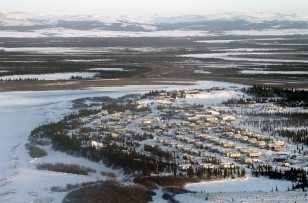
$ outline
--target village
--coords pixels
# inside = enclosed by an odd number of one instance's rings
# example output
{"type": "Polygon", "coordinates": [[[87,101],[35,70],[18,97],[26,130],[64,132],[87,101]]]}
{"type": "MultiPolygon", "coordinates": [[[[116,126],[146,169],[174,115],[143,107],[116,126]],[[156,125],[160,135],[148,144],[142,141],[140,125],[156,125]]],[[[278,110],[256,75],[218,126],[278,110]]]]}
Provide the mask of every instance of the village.
{"type": "MultiPolygon", "coordinates": [[[[78,118],[79,125],[76,129],[66,130],[67,135],[75,137],[80,140],[82,148],[92,147],[99,151],[106,147],[106,138],[112,143],[122,146],[122,153],[129,154],[132,148],[138,153],[163,159],[167,162],[171,160],[175,163],[179,174],[187,174],[189,169],[196,171],[201,168],[206,170],[215,169],[227,169],[232,171],[241,168],[249,171],[261,167],[270,167],[276,171],[284,171],[290,168],[303,169],[307,172],[307,165],[308,155],[306,146],[288,140],[279,136],[272,136],[268,133],[261,133],[258,129],[240,125],[245,118],[244,112],[254,111],[267,112],[282,112],[288,110],[284,107],[278,107],[266,99],[260,103],[251,100],[245,104],[217,104],[209,106],[188,102],[186,97],[200,94],[204,92],[229,91],[224,88],[215,87],[210,89],[161,92],[151,93],[139,100],[133,101],[136,111],[126,110],[122,112],[110,112],[103,110],[95,114],[78,118]],[[168,154],[160,157],[159,152],[168,154]],[[154,148],[157,153],[152,153],[154,148]]],[[[167,175],[171,171],[165,171],[167,175]]]]}

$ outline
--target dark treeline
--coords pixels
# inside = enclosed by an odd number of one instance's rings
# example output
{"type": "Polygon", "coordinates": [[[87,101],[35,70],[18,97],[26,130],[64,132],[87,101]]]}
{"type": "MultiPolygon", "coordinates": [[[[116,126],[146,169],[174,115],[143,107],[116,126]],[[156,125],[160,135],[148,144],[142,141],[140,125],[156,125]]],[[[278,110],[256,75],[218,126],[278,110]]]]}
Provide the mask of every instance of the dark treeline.
{"type": "Polygon", "coordinates": [[[82,167],[76,164],[69,164],[57,163],[53,164],[49,163],[41,163],[36,166],[38,170],[46,170],[58,172],[69,173],[77,174],[82,175],[88,175],[89,172],[93,173],[97,172],[95,170],[87,167],[82,167]]]}
{"type": "Polygon", "coordinates": [[[308,146],[308,130],[307,129],[303,129],[295,131],[289,130],[276,130],[276,132],[279,136],[286,137],[287,137],[289,141],[289,139],[292,139],[293,142],[302,143],[308,146]]]}
{"type": "Polygon", "coordinates": [[[307,176],[306,172],[302,169],[290,168],[290,170],[287,170],[283,171],[280,169],[279,171],[277,168],[273,169],[270,165],[261,165],[256,167],[252,166],[252,174],[256,176],[257,177],[260,175],[264,176],[268,176],[271,179],[279,179],[279,180],[283,179],[291,181],[296,182],[295,186],[293,183],[293,188],[291,189],[296,189],[301,188],[304,192],[308,186],[307,180],[307,176]]]}
{"type": "Polygon", "coordinates": [[[302,90],[286,89],[277,87],[273,87],[263,86],[253,85],[252,87],[246,88],[243,89],[244,92],[253,96],[255,96],[256,100],[262,100],[263,98],[274,97],[280,97],[283,99],[278,99],[276,100],[277,104],[288,106],[303,106],[307,107],[308,105],[308,91],[302,90]]]}
{"type": "Polygon", "coordinates": [[[82,203],[102,202],[107,203],[115,203],[113,202],[122,203],[144,203],[148,202],[152,200],[152,195],[155,195],[142,187],[134,185],[126,186],[114,180],[108,180],[101,183],[94,185],[87,186],[80,189],[74,191],[70,193],[64,198],[63,203],[69,202],[82,203]]]}
{"type": "Polygon", "coordinates": [[[272,136],[276,136],[276,135],[288,138],[288,140],[292,140],[293,142],[302,143],[308,146],[308,130],[305,128],[308,124],[308,113],[304,112],[285,112],[265,113],[261,113],[253,111],[248,114],[250,117],[244,120],[240,124],[252,126],[261,129],[261,132],[269,132],[272,136]],[[297,130],[291,130],[285,128],[297,128],[297,130]]]}
{"type": "Polygon", "coordinates": [[[165,93],[167,91],[161,90],[162,91],[154,90],[156,91],[152,90],[150,92],[146,93],[143,95],[142,95],[141,99],[144,99],[148,97],[152,97],[159,96],[161,92],[162,93],[165,93]]]}
{"type": "Polygon", "coordinates": [[[120,78],[131,77],[140,74],[145,73],[151,71],[151,68],[147,67],[140,67],[136,68],[136,67],[132,69],[127,69],[130,71],[121,71],[103,70],[99,70],[95,72],[99,72],[94,76],[96,77],[104,79],[105,78],[120,78]]]}

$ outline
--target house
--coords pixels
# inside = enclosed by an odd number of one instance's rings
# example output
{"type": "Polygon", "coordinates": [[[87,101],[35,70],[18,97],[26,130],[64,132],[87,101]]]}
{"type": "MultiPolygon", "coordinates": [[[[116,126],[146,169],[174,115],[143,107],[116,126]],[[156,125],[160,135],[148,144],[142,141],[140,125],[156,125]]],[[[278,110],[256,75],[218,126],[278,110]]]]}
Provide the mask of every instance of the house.
{"type": "Polygon", "coordinates": [[[107,115],[108,115],[108,110],[101,110],[100,114],[104,116],[107,115]]]}
{"type": "Polygon", "coordinates": [[[258,157],[262,155],[262,153],[260,152],[252,152],[248,153],[248,156],[251,157],[258,157]]]}
{"type": "Polygon", "coordinates": [[[246,136],[242,136],[238,139],[242,142],[246,142],[248,139],[248,137],[246,136]]]}
{"type": "Polygon", "coordinates": [[[197,121],[199,119],[195,116],[188,116],[187,119],[189,121],[197,121]]]}
{"type": "Polygon", "coordinates": [[[164,101],[164,98],[160,96],[156,98],[156,101],[164,101]]]}
{"type": "MultiPolygon", "coordinates": [[[[240,139],[242,136],[241,134],[233,134],[235,135],[231,135],[231,139],[232,138],[236,140],[240,139]]],[[[247,137],[246,135],[245,137],[247,137]]]]}
{"type": "Polygon", "coordinates": [[[241,156],[242,155],[238,152],[229,152],[231,153],[227,153],[227,157],[234,158],[240,158],[241,156]]]}
{"type": "Polygon", "coordinates": [[[108,121],[108,123],[107,121],[105,125],[109,127],[110,126],[116,126],[117,124],[117,122],[112,121],[108,121]]]}
{"type": "Polygon", "coordinates": [[[99,143],[95,141],[91,141],[91,147],[99,148],[103,147],[103,144],[101,143],[99,143]]]}
{"type": "Polygon", "coordinates": [[[276,144],[270,143],[269,144],[268,142],[267,147],[269,150],[277,151],[281,150],[281,146],[276,144]]]}
{"type": "Polygon", "coordinates": [[[285,145],[284,144],[284,141],[274,141],[274,144],[281,146],[285,145]]]}
{"type": "Polygon", "coordinates": [[[193,165],[189,164],[181,164],[180,166],[179,164],[179,169],[183,171],[185,171],[191,167],[193,165]]]}
{"type": "Polygon", "coordinates": [[[192,128],[196,126],[196,124],[194,123],[190,123],[189,126],[190,127],[192,128]]]}
{"type": "Polygon", "coordinates": [[[267,141],[270,139],[268,137],[263,135],[259,135],[257,138],[258,141],[267,141]]]}
{"type": "Polygon", "coordinates": [[[185,90],[184,93],[187,94],[198,94],[199,92],[199,90],[185,90]]]}
{"type": "Polygon", "coordinates": [[[241,148],[239,149],[240,153],[245,154],[247,154],[251,152],[252,150],[249,148],[241,148]]]}
{"type": "Polygon", "coordinates": [[[143,123],[146,124],[151,124],[152,122],[152,120],[148,119],[146,120],[144,120],[143,123]]]}
{"type": "Polygon", "coordinates": [[[247,164],[252,164],[253,160],[252,162],[252,158],[247,157],[243,157],[241,160],[242,163],[247,164]]]}
{"type": "Polygon", "coordinates": [[[256,138],[250,138],[252,139],[249,139],[248,138],[247,143],[252,144],[258,141],[257,140],[256,138]]]}
{"type": "Polygon", "coordinates": [[[208,111],[210,113],[213,115],[220,115],[220,113],[216,111],[212,110],[208,111]]]}
{"type": "Polygon", "coordinates": [[[288,163],[283,163],[282,166],[286,168],[289,168],[290,166],[290,164],[288,163]]]}
{"type": "Polygon", "coordinates": [[[224,148],[234,148],[235,147],[234,143],[223,143],[221,146],[224,148]]]}
{"type": "Polygon", "coordinates": [[[212,90],[221,91],[225,89],[224,87],[215,87],[211,88],[212,90]]]}
{"type": "Polygon", "coordinates": [[[235,167],[235,166],[232,162],[231,164],[229,163],[222,163],[221,165],[220,163],[220,168],[226,169],[224,168],[228,169],[231,169],[235,167]]]}
{"type": "Polygon", "coordinates": [[[265,148],[266,147],[266,143],[263,141],[256,141],[258,142],[254,142],[253,145],[254,146],[261,148],[265,148]]]}
{"type": "Polygon", "coordinates": [[[273,161],[276,162],[285,162],[287,160],[284,158],[280,157],[276,157],[276,159],[275,157],[273,161]]]}
{"type": "Polygon", "coordinates": [[[233,116],[229,116],[231,115],[222,117],[222,120],[225,121],[234,121],[235,119],[235,117],[233,116]]]}
{"type": "Polygon", "coordinates": [[[205,119],[207,120],[205,121],[212,122],[218,121],[218,118],[214,117],[210,117],[205,119]]]}
{"type": "Polygon", "coordinates": [[[214,164],[212,163],[203,163],[199,165],[201,166],[201,167],[205,169],[214,169],[214,164]]]}
{"type": "Polygon", "coordinates": [[[199,148],[201,148],[203,144],[202,142],[195,142],[195,146],[199,148]]]}

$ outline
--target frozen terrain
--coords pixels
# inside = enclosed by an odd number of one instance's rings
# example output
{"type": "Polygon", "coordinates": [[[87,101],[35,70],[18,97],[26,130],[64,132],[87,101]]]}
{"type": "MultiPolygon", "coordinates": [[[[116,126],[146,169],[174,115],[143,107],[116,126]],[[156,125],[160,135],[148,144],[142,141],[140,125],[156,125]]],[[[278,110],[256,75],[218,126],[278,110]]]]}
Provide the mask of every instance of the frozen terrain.
{"type": "MultiPolygon", "coordinates": [[[[0,162],[1,179],[0,186],[0,201],[3,202],[48,202],[52,201],[59,202],[63,199],[66,193],[55,193],[50,191],[50,187],[57,186],[65,187],[68,184],[73,184],[94,181],[105,178],[100,175],[101,171],[109,172],[114,171],[121,181],[123,177],[120,172],[109,169],[98,163],[95,163],[85,159],[73,157],[60,152],[56,152],[47,147],[48,157],[32,159],[28,154],[25,148],[31,130],[40,124],[57,121],[67,114],[73,111],[71,101],[77,98],[104,96],[117,97],[134,92],[144,92],[155,89],[165,89],[169,90],[176,89],[207,88],[218,86],[228,87],[235,84],[229,83],[223,83],[211,81],[203,81],[193,86],[178,86],[174,85],[168,86],[129,86],[114,88],[93,88],[89,90],[32,92],[10,92],[0,93],[0,121],[1,125],[0,132],[1,140],[0,147],[1,151],[0,162]],[[60,162],[68,164],[77,163],[83,166],[90,167],[97,170],[97,172],[88,176],[68,174],[44,171],[40,171],[35,168],[35,164],[40,163],[55,163],[60,162]]],[[[209,98],[213,99],[213,96],[207,95],[203,95],[203,99],[209,98]]],[[[216,100],[211,100],[211,102],[217,102],[221,99],[216,100]]]]}
{"type": "MultiPolygon", "coordinates": [[[[39,92],[12,92],[0,93],[0,118],[1,126],[0,133],[2,141],[0,144],[1,153],[0,162],[1,177],[0,188],[0,201],[5,202],[60,202],[68,192],[53,192],[49,189],[54,186],[64,187],[68,184],[72,184],[107,179],[107,177],[101,175],[100,171],[110,172],[114,172],[118,180],[122,181],[126,178],[120,170],[114,170],[107,168],[101,163],[97,163],[81,158],[73,157],[63,153],[53,151],[48,145],[43,148],[48,152],[48,156],[41,158],[32,159],[28,154],[24,146],[32,129],[41,124],[58,120],[65,115],[73,111],[71,100],[78,98],[104,96],[117,97],[132,93],[142,93],[151,90],[162,90],[205,89],[216,87],[224,87],[227,91],[205,91],[196,95],[188,95],[186,99],[188,103],[199,103],[210,105],[221,102],[229,98],[242,98],[243,94],[238,89],[244,85],[224,82],[206,81],[200,81],[195,84],[188,86],[175,85],[147,86],[133,86],[98,88],[94,88],[86,90],[75,90],[39,92]],[[35,168],[36,163],[55,163],[60,162],[68,164],[77,163],[84,166],[96,169],[97,173],[92,173],[88,176],[60,173],[45,171],[40,171],[35,168]]],[[[282,202],[287,202],[291,197],[299,202],[305,202],[306,198],[304,193],[292,192],[285,195],[283,192],[292,187],[292,183],[287,181],[271,180],[264,178],[258,178],[252,177],[248,172],[248,178],[242,179],[205,182],[186,185],[186,189],[196,192],[178,195],[175,198],[181,202],[204,202],[207,196],[210,202],[220,201],[229,202],[235,201],[258,202],[262,197],[266,203],[278,199],[282,202]],[[248,201],[248,197],[257,197],[252,201],[248,201]],[[276,185],[278,192],[270,192],[276,190],[276,185]]],[[[159,188],[156,196],[153,197],[155,202],[161,202],[162,190],[159,188]]]]}
{"type": "Polygon", "coordinates": [[[32,74],[22,75],[12,75],[0,77],[0,80],[25,80],[29,79],[48,80],[69,80],[73,77],[89,78],[93,78],[94,77],[96,73],[92,72],[75,72],[71,73],[63,73],[45,74],[35,74],[37,75],[32,74]]]}
{"type": "Polygon", "coordinates": [[[86,91],[67,91],[45,92],[13,92],[0,94],[0,118],[1,128],[0,133],[1,137],[0,150],[1,148],[0,165],[0,169],[1,173],[0,178],[0,202],[30,202],[42,200],[42,202],[49,202],[49,200],[61,201],[66,193],[50,193],[50,187],[55,186],[66,186],[66,184],[72,184],[97,180],[101,171],[111,171],[103,166],[85,159],[71,157],[63,153],[57,152],[47,149],[49,156],[38,159],[32,159],[28,154],[25,148],[31,130],[35,127],[43,123],[57,121],[68,113],[73,111],[70,101],[77,98],[93,96],[105,96],[118,97],[127,93],[88,90],[86,91]],[[60,173],[40,171],[35,168],[35,163],[50,162],[76,163],[96,169],[97,173],[89,176],[73,175],[60,173]]]}

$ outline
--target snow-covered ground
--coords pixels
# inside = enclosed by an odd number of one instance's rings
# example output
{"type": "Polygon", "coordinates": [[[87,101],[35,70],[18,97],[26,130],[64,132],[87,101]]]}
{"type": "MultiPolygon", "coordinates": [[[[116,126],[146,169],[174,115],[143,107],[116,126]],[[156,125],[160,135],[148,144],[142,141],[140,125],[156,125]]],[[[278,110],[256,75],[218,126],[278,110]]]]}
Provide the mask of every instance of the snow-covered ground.
{"type": "Polygon", "coordinates": [[[68,113],[73,111],[70,101],[77,98],[99,96],[105,96],[118,97],[127,94],[122,92],[112,92],[88,90],[78,91],[65,91],[43,92],[16,92],[0,93],[0,136],[1,140],[0,145],[1,154],[0,159],[0,202],[32,202],[39,199],[44,200],[41,202],[47,202],[52,199],[56,202],[61,202],[66,193],[50,193],[50,187],[55,186],[66,186],[66,184],[72,184],[93,181],[97,180],[101,171],[110,172],[105,167],[81,158],[74,158],[63,153],[57,152],[47,149],[49,155],[41,159],[32,159],[28,154],[24,146],[27,142],[29,134],[33,128],[43,123],[50,122],[58,120],[68,113]],[[42,171],[37,170],[34,165],[39,162],[52,162],[75,163],[96,169],[98,173],[88,176],[84,176],[42,171]],[[13,161],[12,158],[19,158],[13,161]]]}
{"type": "Polygon", "coordinates": [[[206,74],[211,74],[211,72],[202,70],[196,70],[193,72],[197,73],[206,74]]]}
{"type": "Polygon", "coordinates": [[[132,71],[132,69],[117,68],[92,68],[88,70],[96,70],[111,71],[132,71]]]}
{"type": "MultiPolygon", "coordinates": [[[[50,188],[54,186],[64,187],[68,184],[73,184],[98,180],[103,180],[108,178],[100,174],[101,171],[110,172],[114,172],[117,176],[119,180],[123,180],[124,176],[119,169],[115,171],[106,167],[100,163],[96,163],[82,158],[73,157],[64,153],[52,151],[49,146],[43,147],[48,153],[47,157],[32,159],[28,154],[24,146],[32,129],[40,124],[52,121],[56,121],[65,115],[73,111],[71,101],[78,98],[104,96],[117,97],[136,92],[142,93],[151,90],[159,90],[164,89],[168,91],[175,90],[200,89],[209,89],[215,87],[224,87],[227,91],[204,91],[198,95],[188,94],[186,100],[190,103],[202,103],[207,105],[211,105],[233,97],[242,98],[243,94],[239,90],[243,85],[225,82],[207,81],[200,81],[194,84],[186,86],[182,85],[138,86],[111,87],[101,88],[93,88],[86,90],[77,90],[34,92],[14,92],[0,93],[0,121],[1,125],[0,132],[1,140],[0,147],[1,151],[0,162],[0,202],[50,202],[48,201],[61,202],[67,192],[51,192],[50,188]],[[42,171],[37,170],[34,166],[38,163],[55,163],[62,162],[68,164],[77,163],[81,165],[95,169],[97,172],[88,176],[42,171]],[[17,160],[12,160],[12,158],[17,158],[17,160]]],[[[276,185],[280,193],[292,187],[292,182],[251,177],[248,173],[248,178],[242,179],[205,182],[194,184],[188,184],[185,188],[198,192],[195,194],[187,194],[177,195],[176,198],[181,202],[189,202],[193,201],[200,202],[204,201],[206,193],[210,193],[213,199],[221,197],[226,202],[232,198],[244,196],[245,192],[250,193],[256,193],[258,199],[267,192],[271,192],[272,187],[275,191],[276,185]]],[[[160,187],[154,197],[154,202],[162,202],[161,197],[163,193],[160,187]]],[[[303,193],[299,193],[299,202],[305,198],[303,193]]],[[[158,112],[153,111],[153,115],[148,115],[149,118],[158,112]]],[[[133,124],[127,128],[134,128],[133,124]]]]}
{"type": "Polygon", "coordinates": [[[8,30],[4,30],[0,32],[0,37],[10,37],[21,38],[28,37],[26,38],[47,37],[51,37],[49,36],[58,37],[178,37],[209,36],[215,36],[215,34],[204,31],[194,30],[190,31],[182,30],[162,31],[144,32],[139,32],[119,31],[97,30],[82,30],[66,29],[57,28],[53,29],[47,29],[37,30],[33,32],[32,31],[26,32],[27,31],[21,32],[12,31],[8,30]]]}
{"type": "Polygon", "coordinates": [[[267,29],[263,30],[239,30],[225,31],[224,34],[227,35],[250,35],[255,36],[253,35],[264,36],[270,35],[273,36],[280,36],[283,32],[283,35],[294,35],[299,34],[306,35],[308,32],[308,30],[306,29],[267,29]]]}
{"type": "Polygon", "coordinates": [[[264,58],[244,57],[240,57],[243,55],[265,54],[270,54],[265,52],[264,53],[246,52],[230,52],[228,53],[217,53],[197,54],[193,54],[181,55],[181,57],[186,57],[206,59],[220,59],[228,61],[240,61],[259,62],[271,62],[288,63],[292,62],[301,63],[308,63],[308,60],[298,60],[284,59],[264,58]]]}
{"type": "Polygon", "coordinates": [[[92,78],[98,73],[92,72],[73,72],[71,73],[63,73],[45,74],[35,74],[17,75],[12,75],[0,77],[0,79],[5,80],[20,80],[18,79],[24,80],[29,79],[48,80],[69,80],[73,77],[92,78]]]}
{"type": "MultiPolygon", "coordinates": [[[[64,187],[68,184],[73,184],[92,181],[105,178],[99,175],[101,171],[111,171],[102,165],[80,158],[73,157],[59,152],[55,152],[47,147],[48,156],[42,158],[32,159],[28,154],[24,146],[32,129],[41,124],[59,120],[65,115],[73,111],[71,101],[76,98],[105,96],[116,97],[135,92],[144,92],[155,89],[157,90],[164,89],[168,90],[201,88],[222,87],[234,86],[236,84],[230,83],[224,83],[212,81],[201,81],[197,84],[189,86],[174,85],[150,86],[130,86],[109,88],[94,88],[86,90],[47,91],[41,92],[10,92],[0,93],[0,121],[1,125],[0,132],[1,139],[0,146],[1,151],[0,162],[0,202],[30,202],[42,200],[44,203],[53,200],[60,202],[67,193],[55,193],[50,191],[50,187],[55,186],[60,186],[64,187]],[[74,175],[54,172],[40,171],[35,168],[35,164],[43,162],[61,162],[69,164],[73,163],[77,163],[84,166],[96,169],[96,173],[89,176],[74,175]],[[12,158],[19,158],[13,161],[12,158]]],[[[118,176],[122,177],[119,171],[114,171],[118,176]]]]}
{"type": "Polygon", "coordinates": [[[267,178],[261,177],[258,178],[254,177],[248,177],[250,178],[240,179],[230,180],[214,181],[189,184],[186,185],[185,188],[192,191],[200,192],[200,191],[212,193],[213,192],[254,192],[258,191],[269,192],[273,189],[275,190],[277,185],[279,191],[286,191],[289,187],[291,190],[292,186],[292,182],[288,181],[278,180],[272,180],[267,178]]]}
{"type": "Polygon", "coordinates": [[[252,70],[244,70],[240,72],[243,74],[289,74],[287,75],[292,74],[308,74],[308,71],[263,71],[259,70],[261,71],[254,70],[256,71],[252,70]]]}

